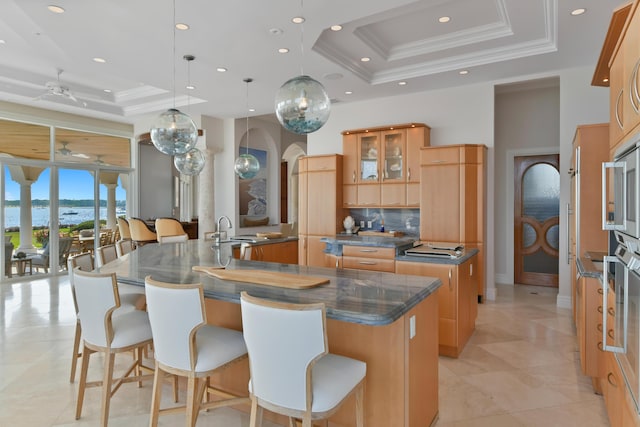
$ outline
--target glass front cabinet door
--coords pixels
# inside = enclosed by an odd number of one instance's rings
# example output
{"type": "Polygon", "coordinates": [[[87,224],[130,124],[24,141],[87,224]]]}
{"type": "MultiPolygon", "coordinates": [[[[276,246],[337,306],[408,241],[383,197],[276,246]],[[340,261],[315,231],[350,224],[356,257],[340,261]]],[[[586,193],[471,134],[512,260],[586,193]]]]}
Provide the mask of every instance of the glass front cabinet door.
{"type": "Polygon", "coordinates": [[[376,132],[374,133],[366,133],[359,135],[359,148],[360,167],[359,182],[379,182],[379,156],[380,134],[376,132]]]}
{"type": "Polygon", "coordinates": [[[383,157],[384,161],[383,166],[383,181],[399,181],[403,182],[405,179],[405,163],[404,161],[406,140],[405,135],[405,131],[403,128],[402,130],[383,132],[383,147],[384,145],[383,157]]]}

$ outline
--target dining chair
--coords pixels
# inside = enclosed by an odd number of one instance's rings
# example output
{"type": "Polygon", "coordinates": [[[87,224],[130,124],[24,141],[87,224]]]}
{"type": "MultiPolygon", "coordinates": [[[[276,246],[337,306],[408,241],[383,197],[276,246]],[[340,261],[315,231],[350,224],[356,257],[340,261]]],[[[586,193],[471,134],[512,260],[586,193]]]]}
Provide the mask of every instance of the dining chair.
{"type": "Polygon", "coordinates": [[[104,427],[108,425],[111,397],[123,383],[137,382],[140,387],[143,380],[151,379],[151,374],[143,375],[143,350],[152,343],[151,329],[147,312],[136,310],[115,314],[121,305],[115,273],[105,274],[82,271],[76,267],[74,271],[74,286],[83,339],[82,359],[75,418],[80,420],[86,388],[101,386],[102,390],[100,425],[104,427]],[[87,382],[90,356],[95,353],[104,353],[104,369],[102,381],[87,382]],[[116,372],[123,372],[122,376],[114,377],[115,355],[133,350],[135,354],[134,361],[129,367],[121,370],[119,366],[116,372]]]}
{"type": "Polygon", "coordinates": [[[187,234],[184,234],[180,235],[172,235],[164,236],[158,235],[158,242],[162,244],[163,243],[176,243],[187,242],[188,240],[188,236],[187,234]]]}
{"type": "Polygon", "coordinates": [[[118,258],[115,244],[108,244],[97,248],[96,253],[97,267],[100,267],[111,261],[112,261],[118,258]]]}
{"type": "MultiPolygon", "coordinates": [[[[60,237],[58,241],[58,247],[59,257],[57,266],[67,268],[67,260],[73,241],[73,237],[60,237]]],[[[31,263],[32,268],[37,270],[41,268],[47,273],[49,268],[50,260],[50,246],[48,241],[42,253],[32,256],[31,263]]],[[[56,263],[52,266],[56,267],[56,263]]]]}
{"type": "Polygon", "coordinates": [[[117,241],[115,245],[116,247],[117,257],[121,257],[135,249],[133,245],[133,241],[130,239],[122,239],[117,241]]]}
{"type": "Polygon", "coordinates": [[[223,400],[209,401],[209,376],[245,358],[247,354],[243,337],[241,332],[208,324],[205,310],[203,288],[201,284],[174,284],[157,281],[148,275],[145,279],[145,288],[147,296],[147,307],[154,342],[155,370],[151,410],[150,427],[156,427],[161,414],[170,413],[180,410],[186,412],[186,426],[195,426],[198,415],[201,410],[240,404],[249,402],[249,397],[233,397],[223,400]],[[160,408],[162,385],[162,381],[167,374],[187,377],[187,399],[186,406],[165,408],[160,408]],[[204,403],[205,392],[207,399],[204,403]]]}
{"type": "Polygon", "coordinates": [[[326,332],[326,310],[324,304],[296,304],[270,301],[254,297],[242,291],[241,304],[243,331],[249,357],[250,377],[249,387],[251,402],[250,427],[261,426],[263,408],[289,417],[290,426],[294,426],[294,418],[301,419],[303,427],[312,427],[312,420],[325,420],[334,413],[348,396],[355,393],[356,427],[364,427],[364,381],[366,374],[366,363],[354,359],[329,353],[326,332]]]}
{"type": "MultiPolygon", "coordinates": [[[[89,251],[72,256],[68,258],[68,272],[70,285],[76,316],[76,325],[74,337],[73,350],[71,363],[70,380],[72,384],[75,380],[75,376],[78,359],[82,357],[80,350],[80,343],[82,330],[80,322],[78,307],[76,297],[74,279],[74,270],[77,268],[82,271],[90,272],[94,270],[94,257],[89,251]]],[[[136,309],[145,305],[145,297],[144,292],[132,292],[120,293],[120,307],[117,312],[124,312],[136,309]]]]}
{"type": "Polygon", "coordinates": [[[158,241],[160,241],[160,237],[175,236],[180,236],[184,235],[188,240],[188,236],[180,222],[174,218],[166,217],[162,217],[160,218],[156,218],[155,223],[155,229],[158,241]]]}
{"type": "Polygon", "coordinates": [[[131,238],[134,242],[136,246],[141,246],[145,244],[157,241],[157,236],[155,232],[148,226],[146,222],[138,218],[132,217],[128,220],[129,223],[131,238]]]}
{"type": "Polygon", "coordinates": [[[118,216],[117,221],[118,229],[120,234],[120,238],[124,240],[130,240],[131,236],[130,229],[128,221],[124,218],[118,216]]]}

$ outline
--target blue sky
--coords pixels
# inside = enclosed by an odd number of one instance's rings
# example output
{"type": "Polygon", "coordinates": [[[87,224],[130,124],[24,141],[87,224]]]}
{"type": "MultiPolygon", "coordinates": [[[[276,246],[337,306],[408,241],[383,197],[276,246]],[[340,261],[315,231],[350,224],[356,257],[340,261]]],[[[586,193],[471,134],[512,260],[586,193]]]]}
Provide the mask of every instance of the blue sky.
{"type": "MultiPolygon", "coordinates": [[[[93,177],[90,172],[81,170],[65,169],[59,169],[59,199],[93,199],[93,177]]],[[[34,182],[31,189],[32,195],[31,199],[49,199],[50,169],[45,169],[40,175],[35,183],[34,182]]],[[[19,184],[12,180],[8,168],[5,167],[5,200],[18,200],[20,197],[20,188],[19,184]]],[[[126,194],[119,181],[116,191],[116,200],[126,200],[126,194]]],[[[106,191],[105,187],[100,187],[101,198],[106,200],[106,191]]]]}

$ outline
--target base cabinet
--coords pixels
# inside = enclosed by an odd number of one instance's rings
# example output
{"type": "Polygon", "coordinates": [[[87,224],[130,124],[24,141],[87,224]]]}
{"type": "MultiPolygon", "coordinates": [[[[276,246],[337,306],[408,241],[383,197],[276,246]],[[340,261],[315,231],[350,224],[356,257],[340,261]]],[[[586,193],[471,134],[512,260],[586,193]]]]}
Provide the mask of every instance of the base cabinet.
{"type": "Polygon", "coordinates": [[[439,331],[439,354],[445,356],[458,357],[475,329],[475,323],[477,316],[477,254],[473,256],[460,265],[442,264],[433,264],[420,262],[402,261],[396,261],[396,273],[434,277],[439,278],[443,285],[438,289],[439,331]]]}
{"type": "MultiPolygon", "coordinates": [[[[298,240],[291,240],[291,241],[266,244],[252,246],[251,255],[251,260],[289,264],[298,264],[298,240]]],[[[240,249],[238,248],[233,250],[234,258],[240,258],[240,249]]]]}

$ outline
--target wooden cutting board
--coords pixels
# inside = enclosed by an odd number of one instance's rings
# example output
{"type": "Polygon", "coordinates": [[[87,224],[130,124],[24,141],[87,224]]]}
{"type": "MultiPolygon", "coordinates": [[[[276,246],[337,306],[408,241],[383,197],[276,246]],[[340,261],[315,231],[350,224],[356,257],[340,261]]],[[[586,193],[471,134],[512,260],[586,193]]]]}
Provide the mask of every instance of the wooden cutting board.
{"type": "Polygon", "coordinates": [[[313,287],[330,282],[328,278],[319,277],[261,270],[228,270],[214,267],[194,266],[193,270],[199,272],[203,272],[211,276],[224,280],[228,280],[255,284],[259,284],[290,289],[304,289],[313,287]]]}

